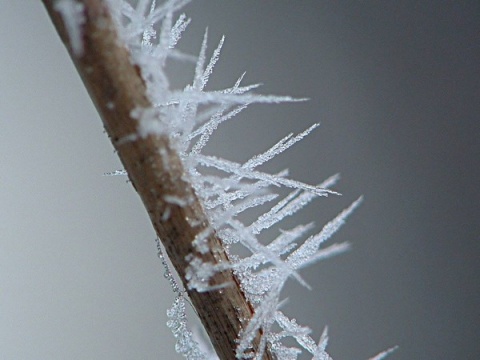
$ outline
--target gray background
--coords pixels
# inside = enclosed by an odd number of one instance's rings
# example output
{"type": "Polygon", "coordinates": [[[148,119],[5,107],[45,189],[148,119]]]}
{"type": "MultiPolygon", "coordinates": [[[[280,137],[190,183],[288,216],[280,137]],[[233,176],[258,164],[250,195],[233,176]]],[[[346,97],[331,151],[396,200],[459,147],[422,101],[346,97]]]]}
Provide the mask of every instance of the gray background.
{"type": "MultiPolygon", "coordinates": [[[[343,178],[337,188],[344,196],[318,200],[295,219],[296,223],[316,220],[320,225],[363,193],[365,202],[333,241],[350,241],[354,246],[351,252],[316,265],[302,274],[315,289],[311,292],[292,282],[284,293],[290,300],[285,311],[313,329],[315,338],[328,323],[331,339],[329,349],[334,359],[364,359],[397,343],[401,347],[391,359],[480,359],[479,254],[479,127],[480,2],[431,1],[216,1],[195,2],[185,10],[194,20],[181,48],[197,53],[204,27],[209,25],[211,50],[224,32],[228,40],[209,89],[230,85],[245,70],[247,82],[265,82],[262,92],[312,98],[308,103],[253,108],[220,131],[209,150],[234,160],[246,159],[291,131],[300,131],[318,120],[323,125],[306,140],[264,168],[273,171],[289,166],[293,177],[313,184],[339,171],[343,178]]],[[[96,113],[39,1],[0,1],[0,359],[174,359],[173,339],[165,325],[165,312],[173,297],[155,255],[154,235],[137,196],[123,178],[102,178],[104,172],[120,168],[96,113]]],[[[191,68],[175,75],[179,83],[191,78],[191,68]]]]}

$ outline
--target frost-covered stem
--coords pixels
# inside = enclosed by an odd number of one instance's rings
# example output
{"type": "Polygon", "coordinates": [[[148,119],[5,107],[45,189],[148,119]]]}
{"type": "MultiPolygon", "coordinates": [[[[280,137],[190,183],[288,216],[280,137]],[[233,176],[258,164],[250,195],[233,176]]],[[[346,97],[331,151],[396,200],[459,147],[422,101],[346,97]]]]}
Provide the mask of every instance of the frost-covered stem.
{"type": "MultiPolygon", "coordinates": [[[[186,289],[185,271],[188,264],[185,257],[196,252],[191,244],[197,234],[205,230],[209,225],[205,214],[191,185],[185,177],[185,173],[178,154],[171,147],[167,136],[149,136],[128,141],[121,141],[137,131],[137,120],[131,116],[133,109],[151,107],[139,69],[131,63],[127,49],[120,45],[114,24],[105,1],[95,0],[82,0],[77,2],[83,5],[82,32],[83,50],[81,54],[73,52],[64,20],[55,7],[56,0],[42,0],[61,38],[65,44],[102,119],[106,130],[126,170],[133,185],[143,201],[158,236],[162,241],[173,264],[182,279],[186,289]],[[186,205],[164,200],[172,197],[185,200],[186,205]]],[[[200,293],[194,290],[189,290],[188,294],[218,354],[221,359],[235,359],[236,341],[240,332],[247,324],[253,313],[253,308],[247,301],[231,271],[216,273],[209,282],[212,286],[229,283],[232,285],[219,290],[200,293]]],[[[218,263],[230,261],[217,237],[214,233],[208,240],[210,250],[204,254],[195,253],[205,262],[218,263]]],[[[252,352],[257,350],[260,334],[254,342],[252,352]]],[[[271,355],[267,352],[263,359],[272,359],[271,355]]]]}

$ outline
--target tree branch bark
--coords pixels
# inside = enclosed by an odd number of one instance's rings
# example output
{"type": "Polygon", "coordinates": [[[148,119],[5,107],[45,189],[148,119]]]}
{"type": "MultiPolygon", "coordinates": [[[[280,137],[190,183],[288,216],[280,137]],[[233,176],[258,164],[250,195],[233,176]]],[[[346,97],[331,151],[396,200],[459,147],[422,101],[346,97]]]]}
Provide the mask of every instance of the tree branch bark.
{"type": "MultiPolygon", "coordinates": [[[[187,267],[186,255],[194,254],[205,262],[222,263],[229,261],[218,237],[214,234],[208,239],[210,251],[204,255],[196,252],[192,245],[195,236],[210,226],[204,211],[188,180],[179,156],[171,147],[167,136],[150,136],[127,142],[118,141],[137,132],[137,120],[131,116],[132,109],[153,107],[146,94],[146,88],[139,69],[131,63],[128,50],[120,44],[108,7],[103,0],[83,0],[85,21],[82,28],[83,53],[77,57],[73,52],[63,19],[54,8],[55,0],[42,0],[84,83],[103,121],[104,126],[134,187],[143,201],[154,228],[186,289],[185,271],[187,267]],[[165,201],[165,194],[188,201],[188,206],[181,206],[165,201]],[[170,212],[168,219],[162,220],[166,211],[170,212]]],[[[240,288],[237,280],[231,271],[225,271],[214,275],[210,281],[211,286],[228,283],[232,285],[219,290],[200,293],[195,290],[188,290],[188,294],[207,332],[220,359],[235,359],[236,339],[253,314],[253,309],[246,299],[240,288]]],[[[252,345],[252,353],[258,351],[260,332],[252,345]]],[[[271,354],[267,351],[262,359],[272,359],[271,354]]]]}

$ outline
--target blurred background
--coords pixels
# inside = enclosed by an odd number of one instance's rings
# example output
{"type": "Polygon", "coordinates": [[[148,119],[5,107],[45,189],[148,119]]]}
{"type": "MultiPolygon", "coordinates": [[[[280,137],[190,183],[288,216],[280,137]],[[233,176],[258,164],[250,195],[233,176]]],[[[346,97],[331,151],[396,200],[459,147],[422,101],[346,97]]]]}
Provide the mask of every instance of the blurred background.
{"type": "MultiPolygon", "coordinates": [[[[263,82],[260,92],[311,98],[305,103],[253,107],[218,131],[208,151],[239,162],[266,148],[291,131],[300,132],[316,121],[322,126],[297,146],[262,168],[273,172],[288,167],[293,178],[314,184],[337,172],[343,176],[336,189],[344,196],[317,200],[284,226],[315,221],[319,227],[362,194],[364,203],[332,241],[350,241],[353,250],[341,256],[320,263],[301,273],[314,289],[310,292],[292,281],[283,294],[290,299],[284,311],[312,329],[317,340],[326,324],[330,334],[329,351],[335,360],[365,359],[396,344],[400,347],[390,359],[480,359],[480,230],[479,213],[480,135],[480,2],[352,1],[266,1],[198,0],[184,10],[194,19],[179,47],[192,54],[197,54],[205,27],[209,26],[210,52],[224,33],[227,41],[209,86],[210,90],[232,85],[238,76],[246,70],[246,83],[263,82]]],[[[0,1],[0,359],[180,359],[174,352],[174,340],[166,325],[166,310],[174,299],[156,255],[153,230],[135,192],[123,177],[102,177],[103,173],[121,168],[99,118],[40,1],[0,1]]],[[[187,66],[173,73],[174,83],[183,85],[192,78],[193,67],[187,66]]]]}

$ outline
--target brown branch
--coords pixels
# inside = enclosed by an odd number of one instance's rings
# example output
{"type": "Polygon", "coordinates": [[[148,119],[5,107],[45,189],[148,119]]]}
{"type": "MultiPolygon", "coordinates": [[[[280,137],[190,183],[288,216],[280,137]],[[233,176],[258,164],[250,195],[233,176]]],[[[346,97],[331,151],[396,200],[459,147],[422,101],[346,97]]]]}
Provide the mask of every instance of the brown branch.
{"type": "MultiPolygon", "coordinates": [[[[152,106],[146,94],[146,88],[138,68],[130,62],[128,50],[119,43],[115,27],[105,2],[100,0],[83,0],[85,21],[82,27],[83,53],[77,57],[73,54],[63,19],[54,8],[55,0],[42,0],[84,83],[103,121],[106,130],[134,187],[140,196],[149,215],[154,228],[183,283],[186,289],[185,271],[187,266],[186,256],[190,254],[201,257],[204,262],[219,263],[229,261],[219,239],[214,234],[208,239],[210,250],[207,254],[196,253],[192,245],[195,236],[210,226],[204,211],[191,185],[188,181],[179,155],[173,150],[167,136],[150,136],[123,143],[118,141],[137,132],[137,121],[131,115],[132,110],[138,108],[148,108],[152,106]],[[180,206],[165,201],[165,194],[188,201],[188,206],[180,206]],[[162,215],[167,211],[171,212],[168,220],[162,221],[162,215]]],[[[213,276],[210,282],[211,286],[228,283],[233,284],[220,290],[201,293],[189,289],[188,294],[210,338],[217,353],[221,359],[235,359],[236,340],[239,334],[253,314],[252,306],[247,301],[231,271],[224,271],[213,276]]],[[[260,332],[252,345],[252,352],[258,351],[260,332]]],[[[263,359],[273,359],[268,350],[263,359]]]]}

